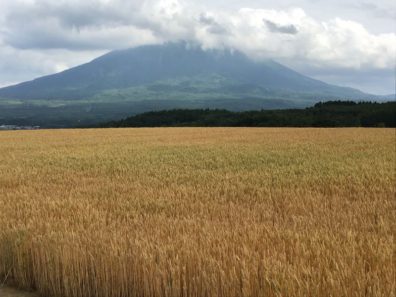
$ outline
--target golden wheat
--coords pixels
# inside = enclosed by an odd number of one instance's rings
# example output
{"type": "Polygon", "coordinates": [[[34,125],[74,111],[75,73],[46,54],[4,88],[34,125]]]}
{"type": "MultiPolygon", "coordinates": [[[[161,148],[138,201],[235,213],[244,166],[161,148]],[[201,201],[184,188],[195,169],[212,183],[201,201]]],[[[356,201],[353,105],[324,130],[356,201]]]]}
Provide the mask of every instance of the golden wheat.
{"type": "Polygon", "coordinates": [[[396,228],[395,187],[395,129],[237,129],[137,129],[24,131],[0,133],[0,281],[35,290],[44,296],[59,297],[166,297],[351,296],[395,296],[395,232],[396,228]]]}

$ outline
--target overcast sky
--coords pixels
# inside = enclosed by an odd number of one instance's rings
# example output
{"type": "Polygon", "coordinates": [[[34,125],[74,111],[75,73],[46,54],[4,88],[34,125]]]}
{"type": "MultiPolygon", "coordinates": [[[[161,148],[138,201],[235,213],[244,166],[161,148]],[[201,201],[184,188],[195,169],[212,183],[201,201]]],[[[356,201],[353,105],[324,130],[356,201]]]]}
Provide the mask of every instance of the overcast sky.
{"type": "Polygon", "coordinates": [[[395,93],[396,29],[396,0],[247,0],[243,1],[231,0],[65,0],[0,0],[0,87],[61,71],[88,61],[111,50],[138,46],[145,44],[158,44],[169,41],[186,40],[197,42],[205,48],[230,48],[242,51],[255,60],[271,58],[307,75],[335,84],[359,88],[364,91],[379,94],[395,93]]]}

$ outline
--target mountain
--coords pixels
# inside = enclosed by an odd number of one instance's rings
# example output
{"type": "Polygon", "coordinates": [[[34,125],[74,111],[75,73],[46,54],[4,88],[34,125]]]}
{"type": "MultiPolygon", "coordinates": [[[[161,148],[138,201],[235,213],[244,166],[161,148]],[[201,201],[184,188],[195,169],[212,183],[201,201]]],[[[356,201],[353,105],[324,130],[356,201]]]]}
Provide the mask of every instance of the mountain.
{"type": "Polygon", "coordinates": [[[391,101],[395,101],[396,99],[396,94],[391,94],[387,95],[381,95],[375,96],[379,99],[377,100],[383,101],[387,101],[387,100],[391,101]]]}
{"type": "MultiPolygon", "coordinates": [[[[188,48],[186,43],[170,43],[165,45],[145,46],[132,49],[111,52],[88,63],[57,74],[47,76],[13,86],[0,89],[0,97],[15,99],[58,99],[77,100],[93,96],[110,89],[123,89],[174,79],[197,78],[217,76],[224,80],[221,85],[230,93],[258,88],[261,92],[276,91],[299,93],[315,93],[325,96],[345,97],[349,98],[363,96],[361,92],[353,89],[334,86],[304,76],[271,60],[263,62],[254,62],[240,52],[236,52],[212,50],[205,51],[198,47],[188,48]]],[[[186,87],[188,81],[182,80],[182,86],[186,87]]]]}
{"type": "Polygon", "coordinates": [[[57,74],[47,76],[13,86],[0,89],[0,107],[0,124],[8,119],[14,113],[13,117],[27,124],[38,124],[32,120],[48,112],[62,114],[65,118],[65,112],[69,112],[73,122],[96,121],[95,116],[98,120],[113,119],[145,111],[169,108],[225,108],[233,110],[284,108],[293,107],[305,107],[319,101],[331,99],[366,99],[370,96],[355,89],[335,86],[302,75],[272,60],[256,62],[238,51],[204,50],[200,47],[181,42],[161,45],[144,46],[125,50],[113,51],[90,62],[57,74]]]}

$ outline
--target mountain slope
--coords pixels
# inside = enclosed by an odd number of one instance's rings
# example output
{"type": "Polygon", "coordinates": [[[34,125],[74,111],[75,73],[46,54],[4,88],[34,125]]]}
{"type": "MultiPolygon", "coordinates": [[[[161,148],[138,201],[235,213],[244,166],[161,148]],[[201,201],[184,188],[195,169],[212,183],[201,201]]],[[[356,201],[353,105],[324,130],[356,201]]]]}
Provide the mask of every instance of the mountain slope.
{"type": "Polygon", "coordinates": [[[152,90],[157,86],[155,97],[166,99],[170,98],[169,87],[173,90],[177,87],[182,87],[181,92],[185,99],[203,90],[202,88],[188,89],[189,85],[197,79],[211,84],[213,77],[219,78],[221,83],[209,89],[212,91],[205,95],[205,99],[211,99],[211,94],[225,94],[230,98],[238,98],[249,97],[252,92],[259,97],[266,98],[274,98],[295,99],[297,93],[301,99],[308,99],[314,101],[324,98],[347,98],[354,99],[367,97],[367,95],[355,89],[334,86],[302,75],[271,60],[259,63],[251,60],[240,52],[220,51],[213,50],[205,51],[198,47],[190,47],[183,43],[172,43],[164,45],[146,46],[131,49],[111,52],[88,63],[60,73],[39,78],[32,81],[0,89],[0,97],[9,99],[32,100],[80,100],[105,96],[110,102],[113,94],[117,98],[116,93],[120,93],[132,100],[144,99],[144,95],[137,93],[132,89],[144,86],[152,90]]]}

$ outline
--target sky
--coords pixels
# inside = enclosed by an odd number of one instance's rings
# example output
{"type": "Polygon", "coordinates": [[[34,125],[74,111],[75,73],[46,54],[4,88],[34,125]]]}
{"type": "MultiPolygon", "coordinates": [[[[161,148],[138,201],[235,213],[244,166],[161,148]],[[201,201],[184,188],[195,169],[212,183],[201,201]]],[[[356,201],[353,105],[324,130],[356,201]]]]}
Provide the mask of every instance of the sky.
{"type": "Polygon", "coordinates": [[[374,94],[395,94],[396,40],[396,0],[249,0],[242,1],[232,0],[59,0],[0,0],[0,86],[10,85],[45,75],[56,73],[89,61],[109,51],[145,45],[184,40],[200,44],[205,49],[229,49],[241,51],[255,60],[273,59],[303,74],[334,84],[353,87],[374,94]]]}

